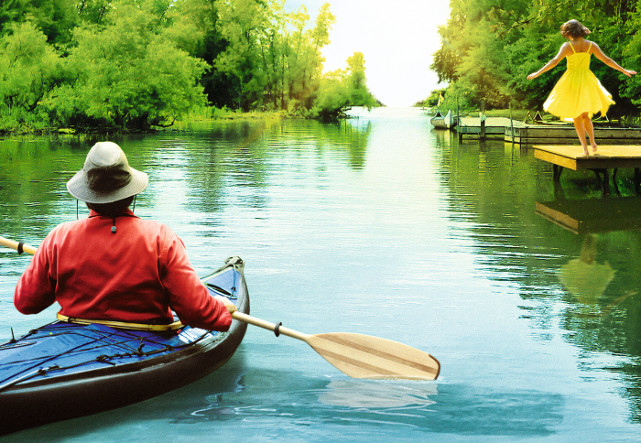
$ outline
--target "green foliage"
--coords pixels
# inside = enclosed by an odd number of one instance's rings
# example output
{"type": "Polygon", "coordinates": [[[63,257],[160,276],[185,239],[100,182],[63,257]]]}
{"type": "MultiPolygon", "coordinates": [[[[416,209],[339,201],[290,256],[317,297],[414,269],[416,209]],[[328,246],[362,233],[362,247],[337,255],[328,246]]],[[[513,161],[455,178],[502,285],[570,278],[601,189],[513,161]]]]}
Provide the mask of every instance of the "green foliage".
{"type": "Polygon", "coordinates": [[[349,59],[347,70],[324,78],[322,50],[329,42],[329,31],[335,20],[327,3],[321,7],[313,24],[304,6],[293,12],[286,11],[285,0],[6,0],[0,4],[0,130],[13,130],[21,126],[37,130],[46,127],[99,127],[140,130],[169,125],[177,118],[211,109],[286,111],[293,114],[329,118],[340,116],[348,105],[375,106],[377,102],[366,87],[364,56],[358,53],[349,59]]]}
{"type": "Polygon", "coordinates": [[[344,117],[346,109],[349,103],[349,96],[348,89],[345,84],[345,73],[339,70],[325,75],[322,80],[318,95],[313,107],[309,111],[308,116],[323,121],[334,121],[344,117]]]}
{"type": "Polygon", "coordinates": [[[10,31],[10,24],[29,22],[46,35],[48,42],[57,46],[62,46],[68,43],[71,36],[71,31],[77,24],[79,18],[76,9],[76,0],[3,0],[0,4],[0,36],[10,31]]]}
{"type": "Polygon", "coordinates": [[[362,53],[357,52],[347,59],[348,69],[327,73],[321,80],[316,99],[313,106],[306,115],[324,121],[335,121],[344,117],[347,108],[353,106],[361,106],[370,108],[381,105],[367,88],[365,76],[365,61],[362,53]]]}
{"type": "Polygon", "coordinates": [[[260,93],[265,85],[265,74],[259,70],[261,51],[259,43],[269,24],[267,12],[268,2],[260,2],[256,0],[238,0],[234,1],[222,0],[217,0],[215,4],[219,15],[218,28],[222,37],[228,44],[224,51],[219,54],[214,62],[214,67],[220,72],[233,79],[232,83],[237,91],[236,106],[248,110],[260,104],[260,93]]]}
{"type": "Polygon", "coordinates": [[[443,99],[446,92],[445,88],[441,89],[432,90],[430,94],[426,99],[421,102],[417,103],[418,106],[422,106],[435,107],[439,106],[443,99]]]}
{"type": "Polygon", "coordinates": [[[47,37],[30,22],[24,22],[9,26],[8,32],[0,40],[0,130],[14,130],[21,126],[37,128],[47,124],[46,114],[43,114],[41,104],[48,92],[56,82],[60,60],[51,46],[47,44],[47,37]]]}
{"type": "Polygon", "coordinates": [[[7,34],[9,31],[9,25],[21,22],[26,10],[28,0],[3,0],[0,4],[0,36],[7,34]]]}
{"type": "Polygon", "coordinates": [[[351,106],[362,106],[370,109],[378,104],[376,100],[367,87],[366,82],[364,54],[357,52],[347,59],[348,69],[348,73],[346,79],[346,83],[348,98],[348,104],[351,106]]]}
{"type": "Polygon", "coordinates": [[[142,2],[138,5],[121,1],[115,3],[113,10],[106,18],[104,26],[89,25],[78,29],[75,34],[77,45],[70,50],[69,56],[65,61],[65,68],[69,81],[56,90],[48,104],[56,122],[60,125],[85,125],[118,126],[124,129],[147,129],[152,126],[165,126],[170,124],[180,115],[201,104],[202,90],[197,81],[206,68],[205,64],[177,48],[164,34],[164,10],[158,2],[142,2]]]}

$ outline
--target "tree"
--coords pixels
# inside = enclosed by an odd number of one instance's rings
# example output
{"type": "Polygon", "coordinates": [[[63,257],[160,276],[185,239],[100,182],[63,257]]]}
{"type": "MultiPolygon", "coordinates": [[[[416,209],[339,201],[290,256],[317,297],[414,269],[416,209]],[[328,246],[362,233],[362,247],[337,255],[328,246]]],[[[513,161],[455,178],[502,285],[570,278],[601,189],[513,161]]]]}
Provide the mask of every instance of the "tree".
{"type": "Polygon", "coordinates": [[[310,117],[318,119],[322,121],[335,121],[345,116],[345,111],[349,103],[349,97],[347,88],[345,86],[345,71],[341,70],[337,70],[326,74],[322,79],[316,99],[308,114],[310,117]]]}
{"type": "Polygon", "coordinates": [[[260,63],[260,48],[258,44],[259,37],[263,36],[269,25],[267,13],[267,2],[256,0],[217,0],[216,5],[219,15],[218,27],[221,35],[229,44],[224,51],[218,55],[213,65],[216,69],[234,79],[234,85],[238,94],[238,100],[236,105],[246,111],[262,104],[261,96],[265,83],[264,73],[259,69],[260,63]]]}
{"type": "Polygon", "coordinates": [[[348,104],[351,106],[362,106],[370,108],[377,105],[377,101],[370,92],[366,84],[365,65],[364,55],[360,52],[355,52],[352,56],[347,59],[348,71],[346,81],[346,85],[348,92],[348,104]]]}
{"type": "Polygon", "coordinates": [[[21,22],[27,8],[27,4],[28,0],[5,0],[0,3],[0,36],[1,36],[9,32],[9,25],[21,22]]]}
{"type": "Polygon", "coordinates": [[[46,114],[43,115],[41,104],[46,95],[56,82],[60,60],[51,46],[47,44],[47,37],[31,22],[24,22],[9,26],[8,33],[0,38],[0,115],[2,115],[0,129],[14,129],[21,124],[31,124],[40,121],[46,125],[46,114]]]}
{"type": "Polygon", "coordinates": [[[0,36],[2,65],[0,69],[0,117],[13,126],[39,120],[41,125],[92,127],[119,127],[125,130],[144,130],[154,126],[165,126],[191,111],[209,105],[247,110],[260,109],[280,109],[306,116],[310,109],[328,109],[336,105],[341,112],[348,103],[369,106],[376,102],[365,85],[365,63],[361,53],[349,59],[349,68],[324,79],[322,50],[329,42],[329,31],[335,19],[326,3],[321,7],[313,24],[304,6],[293,12],[286,12],[285,0],[6,0],[0,4],[0,36]]]}
{"type": "MultiPolygon", "coordinates": [[[[124,129],[146,129],[152,126],[165,126],[170,124],[179,116],[198,106],[203,104],[202,87],[196,83],[207,67],[203,61],[190,56],[166,38],[163,33],[167,10],[160,7],[162,3],[150,1],[130,2],[121,0],[116,2],[106,17],[104,26],[89,25],[77,30],[75,36],[77,43],[64,63],[69,82],[57,89],[50,102],[51,110],[60,124],[117,125],[124,129]]],[[[163,3],[168,9],[171,1],[163,3]]]]}
{"type": "Polygon", "coordinates": [[[370,108],[380,104],[371,94],[366,85],[363,53],[357,52],[347,59],[347,69],[335,71],[325,74],[321,80],[315,101],[308,115],[323,121],[335,121],[345,116],[346,109],[351,106],[364,106],[370,108]]]}

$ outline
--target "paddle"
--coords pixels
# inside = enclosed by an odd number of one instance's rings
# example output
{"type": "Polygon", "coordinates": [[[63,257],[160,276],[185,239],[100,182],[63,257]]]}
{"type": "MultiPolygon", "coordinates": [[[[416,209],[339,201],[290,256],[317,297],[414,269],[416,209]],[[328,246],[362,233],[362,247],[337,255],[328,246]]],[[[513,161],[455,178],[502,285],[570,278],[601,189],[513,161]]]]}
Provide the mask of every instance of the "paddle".
{"type": "Polygon", "coordinates": [[[440,364],[437,359],[427,353],[398,342],[371,336],[353,333],[326,333],[314,335],[305,334],[237,311],[231,315],[237,320],[275,332],[277,336],[282,334],[305,342],[327,361],[345,374],[353,378],[372,379],[414,379],[433,380],[438,377],[440,370],[440,364]]]}
{"type": "MultiPolygon", "coordinates": [[[[327,333],[312,335],[300,332],[237,311],[231,315],[236,320],[272,331],[278,336],[282,334],[305,342],[329,363],[350,377],[365,379],[404,379],[433,380],[438,377],[440,370],[440,364],[437,359],[427,353],[398,342],[371,336],[353,333],[327,333]]],[[[36,249],[27,245],[0,237],[0,245],[20,251],[34,254],[36,249]]]]}
{"type": "Polygon", "coordinates": [[[30,254],[35,254],[36,248],[27,245],[22,242],[18,242],[7,239],[3,237],[0,237],[0,245],[16,250],[19,253],[26,252],[30,254]]]}

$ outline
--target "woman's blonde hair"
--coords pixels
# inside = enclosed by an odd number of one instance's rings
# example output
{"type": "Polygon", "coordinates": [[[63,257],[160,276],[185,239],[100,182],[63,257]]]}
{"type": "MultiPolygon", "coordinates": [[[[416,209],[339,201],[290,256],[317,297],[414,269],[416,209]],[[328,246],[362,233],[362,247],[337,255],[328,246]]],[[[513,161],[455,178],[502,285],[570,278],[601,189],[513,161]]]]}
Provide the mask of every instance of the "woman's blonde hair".
{"type": "Polygon", "coordinates": [[[591,31],[581,23],[578,20],[572,19],[561,25],[561,32],[562,36],[566,38],[570,37],[575,38],[584,37],[591,33],[591,31]]]}

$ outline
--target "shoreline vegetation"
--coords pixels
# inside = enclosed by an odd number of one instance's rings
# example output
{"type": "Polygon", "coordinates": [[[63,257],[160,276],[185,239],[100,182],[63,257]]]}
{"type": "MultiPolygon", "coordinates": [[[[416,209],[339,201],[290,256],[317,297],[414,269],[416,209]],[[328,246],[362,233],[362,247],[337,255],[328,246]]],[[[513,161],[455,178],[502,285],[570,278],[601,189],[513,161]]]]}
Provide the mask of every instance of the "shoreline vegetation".
{"type": "MultiPolygon", "coordinates": [[[[484,109],[488,112],[497,109],[525,110],[533,115],[538,112],[546,119],[542,104],[565,69],[564,62],[547,76],[528,81],[526,75],[537,70],[556,54],[565,40],[560,33],[560,24],[572,18],[579,20],[593,32],[587,38],[594,38],[604,52],[624,65],[641,70],[641,35],[637,32],[641,25],[641,3],[635,0],[584,3],[571,0],[544,0],[537,2],[500,2],[496,0],[477,0],[473,2],[450,1],[450,15],[447,23],[440,27],[441,46],[435,53],[430,67],[438,76],[438,81],[446,86],[435,90],[422,102],[421,106],[466,111],[484,109]]],[[[591,69],[604,86],[612,95],[615,103],[608,112],[607,118],[624,126],[641,126],[641,76],[626,77],[592,57],[591,69]]]]}
{"type": "Polygon", "coordinates": [[[193,118],[253,118],[257,115],[316,119],[324,121],[335,121],[345,116],[348,106],[376,107],[382,105],[367,88],[364,54],[356,52],[346,60],[346,68],[324,74],[322,50],[329,42],[329,32],[335,20],[327,4],[323,5],[312,22],[305,6],[288,12],[284,0],[60,0],[53,2],[11,0],[0,3],[0,133],[103,132],[141,132],[170,127],[177,121],[193,118]]]}

